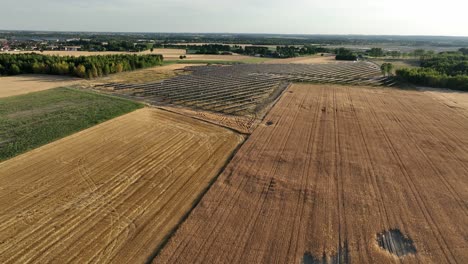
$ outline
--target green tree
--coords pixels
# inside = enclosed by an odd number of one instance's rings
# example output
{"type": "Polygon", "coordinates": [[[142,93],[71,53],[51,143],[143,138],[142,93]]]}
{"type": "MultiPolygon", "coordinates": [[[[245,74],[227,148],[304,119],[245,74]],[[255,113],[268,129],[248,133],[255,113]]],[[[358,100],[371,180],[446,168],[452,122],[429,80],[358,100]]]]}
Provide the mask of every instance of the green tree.
{"type": "Polygon", "coordinates": [[[79,65],[75,68],[75,72],[74,73],[77,77],[84,78],[86,77],[86,70],[85,66],[84,66],[80,64],[81,65],[79,65]]]}
{"type": "Polygon", "coordinates": [[[389,63],[383,63],[380,68],[381,68],[382,74],[385,76],[389,76],[393,74],[394,66],[393,64],[389,63]]]}
{"type": "Polygon", "coordinates": [[[370,48],[372,49],[368,51],[368,54],[373,57],[382,57],[384,56],[384,52],[382,48],[370,48]]]}
{"type": "Polygon", "coordinates": [[[9,72],[10,75],[17,75],[21,73],[21,70],[18,65],[14,64],[13,63],[10,67],[9,72]]]}

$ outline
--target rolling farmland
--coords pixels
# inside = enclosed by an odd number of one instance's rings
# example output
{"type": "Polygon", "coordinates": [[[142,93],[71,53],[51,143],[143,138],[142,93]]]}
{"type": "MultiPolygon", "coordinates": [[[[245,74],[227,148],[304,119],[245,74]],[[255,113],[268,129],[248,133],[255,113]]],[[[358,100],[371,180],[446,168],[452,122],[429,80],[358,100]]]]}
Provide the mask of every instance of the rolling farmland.
{"type": "Polygon", "coordinates": [[[165,111],[145,108],[114,119],[6,161],[0,164],[0,263],[76,263],[99,262],[142,263],[150,259],[164,240],[177,225],[225,164],[235,148],[243,141],[243,137],[228,130],[165,111]]]}
{"type": "Polygon", "coordinates": [[[2,161],[30,150],[103,122],[143,107],[143,105],[139,103],[114,97],[67,88],[57,88],[49,90],[11,97],[4,98],[0,98],[0,161],[2,161]]]}
{"type": "Polygon", "coordinates": [[[467,225],[468,173],[468,122],[465,113],[424,92],[351,86],[296,84],[289,88],[244,145],[159,255],[154,259],[154,263],[418,263],[468,263],[467,225]]]}

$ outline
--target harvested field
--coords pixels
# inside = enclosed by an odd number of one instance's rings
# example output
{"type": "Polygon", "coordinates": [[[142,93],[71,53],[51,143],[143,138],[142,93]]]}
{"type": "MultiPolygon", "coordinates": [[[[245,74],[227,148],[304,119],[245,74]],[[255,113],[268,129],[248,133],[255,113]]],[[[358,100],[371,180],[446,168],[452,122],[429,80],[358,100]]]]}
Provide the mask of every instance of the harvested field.
{"type": "Polygon", "coordinates": [[[143,107],[143,105],[135,102],[114,97],[67,88],[57,88],[49,90],[12,97],[4,98],[0,98],[0,161],[4,160],[72,134],[79,131],[143,107]]]}
{"type": "Polygon", "coordinates": [[[468,191],[468,118],[423,92],[333,85],[292,85],[239,151],[225,170],[156,258],[153,263],[422,263],[468,263],[468,214],[467,209],[468,191]]]}
{"type": "Polygon", "coordinates": [[[203,64],[198,65],[190,64],[169,64],[171,65],[159,66],[154,67],[133,71],[123,72],[111,75],[94,80],[93,81],[94,84],[114,82],[119,83],[141,83],[152,82],[172,78],[179,75],[184,74],[184,68],[189,67],[198,66],[202,66],[203,64]]]}
{"type": "Polygon", "coordinates": [[[21,75],[17,76],[5,77],[0,77],[0,98],[19,95],[34,92],[46,90],[62,86],[68,86],[72,85],[77,84],[83,81],[83,80],[75,78],[63,76],[41,75],[21,75]]]}
{"type": "MultiPolygon", "coordinates": [[[[247,63],[252,62],[262,62],[267,61],[272,59],[264,58],[257,58],[249,56],[239,55],[216,55],[194,54],[186,54],[186,49],[154,49],[153,53],[149,50],[141,52],[127,52],[109,51],[101,52],[79,51],[46,51],[42,52],[33,51],[34,53],[42,54],[46,55],[69,56],[85,56],[104,55],[127,54],[147,55],[150,54],[159,54],[163,55],[165,61],[207,61],[222,61],[243,62],[247,63]],[[186,55],[186,58],[183,60],[179,60],[180,55],[186,55]]],[[[25,53],[31,53],[32,51],[22,51],[18,52],[7,52],[12,54],[25,53]]]]}
{"type": "MultiPolygon", "coordinates": [[[[186,55],[186,58],[180,61],[204,61],[208,62],[213,61],[213,62],[220,61],[232,62],[249,63],[258,63],[273,60],[269,58],[261,58],[249,56],[241,55],[217,55],[195,54],[188,54],[190,55],[186,55]]],[[[178,60],[180,56],[174,57],[176,56],[164,56],[165,60],[169,61],[174,60],[178,60]]]]}
{"type": "Polygon", "coordinates": [[[86,51],[45,51],[41,52],[35,51],[23,51],[15,52],[11,51],[6,53],[14,54],[25,53],[29,53],[33,52],[34,53],[46,55],[67,56],[86,56],[105,55],[128,54],[146,55],[149,54],[160,54],[164,56],[164,58],[179,58],[180,55],[185,55],[186,53],[185,49],[154,49],[152,53],[150,50],[139,52],[131,52],[109,51],[98,52],[86,51]]]}
{"type": "Polygon", "coordinates": [[[436,99],[441,101],[444,104],[453,109],[464,113],[468,118],[468,92],[456,91],[452,90],[429,88],[421,88],[421,90],[436,99]]]}
{"type": "Polygon", "coordinates": [[[151,257],[166,237],[188,211],[199,196],[218,173],[243,137],[228,130],[164,111],[145,108],[112,120],[4,162],[0,164],[0,263],[89,263],[143,263],[151,257]]]}
{"type": "Polygon", "coordinates": [[[276,59],[265,62],[267,64],[290,63],[293,64],[314,64],[333,63],[337,63],[336,59],[335,61],[335,56],[327,55],[325,56],[315,55],[313,56],[308,56],[291,58],[283,59],[276,59]]]}

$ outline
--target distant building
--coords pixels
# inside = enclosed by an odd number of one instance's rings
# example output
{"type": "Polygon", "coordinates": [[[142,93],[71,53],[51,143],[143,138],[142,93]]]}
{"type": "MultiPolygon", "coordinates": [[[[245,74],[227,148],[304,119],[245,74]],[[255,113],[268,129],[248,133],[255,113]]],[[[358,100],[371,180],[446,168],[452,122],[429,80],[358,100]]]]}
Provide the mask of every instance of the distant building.
{"type": "Polygon", "coordinates": [[[6,43],[1,44],[0,47],[0,51],[9,51],[10,49],[9,45],[5,42],[6,43]]]}
{"type": "Polygon", "coordinates": [[[82,48],[81,47],[81,46],[64,46],[64,50],[67,51],[77,51],[82,48]]]}
{"type": "Polygon", "coordinates": [[[55,50],[59,49],[59,46],[55,45],[50,45],[46,46],[46,49],[49,50],[55,50]]]}

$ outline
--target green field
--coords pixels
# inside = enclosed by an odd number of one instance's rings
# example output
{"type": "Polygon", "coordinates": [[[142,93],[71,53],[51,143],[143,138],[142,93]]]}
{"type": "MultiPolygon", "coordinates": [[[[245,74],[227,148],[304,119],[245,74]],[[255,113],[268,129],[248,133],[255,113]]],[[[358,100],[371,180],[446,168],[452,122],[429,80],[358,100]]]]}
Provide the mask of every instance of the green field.
{"type": "Polygon", "coordinates": [[[88,128],[97,124],[142,107],[141,104],[119,98],[68,88],[57,88],[55,89],[0,99],[0,161],[7,159],[81,130],[88,128]]]}

